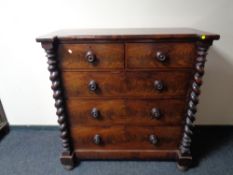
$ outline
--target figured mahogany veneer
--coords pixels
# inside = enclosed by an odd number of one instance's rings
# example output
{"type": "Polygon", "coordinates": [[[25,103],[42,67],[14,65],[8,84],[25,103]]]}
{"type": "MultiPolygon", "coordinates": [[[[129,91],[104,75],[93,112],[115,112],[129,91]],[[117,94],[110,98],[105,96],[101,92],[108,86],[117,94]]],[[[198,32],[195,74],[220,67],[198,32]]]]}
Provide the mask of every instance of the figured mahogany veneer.
{"type": "Polygon", "coordinates": [[[181,127],[152,127],[148,126],[144,127],[128,126],[110,126],[94,127],[79,126],[75,127],[71,127],[71,132],[74,138],[74,145],[77,150],[82,149],[104,149],[108,150],[115,149],[121,149],[123,150],[128,149],[132,149],[133,144],[133,149],[142,150],[148,149],[152,149],[159,150],[157,149],[168,150],[177,149],[180,143],[176,141],[181,139],[182,131],[181,127]],[[155,145],[151,143],[149,137],[152,134],[158,137],[158,141],[155,145]],[[94,143],[93,139],[96,134],[100,136],[101,140],[99,144],[94,143]]]}
{"type": "Polygon", "coordinates": [[[146,99],[138,100],[119,100],[115,99],[109,100],[110,99],[104,100],[95,99],[89,100],[81,100],[71,99],[67,101],[67,111],[70,118],[70,123],[71,127],[80,126],[78,125],[89,126],[110,126],[115,125],[138,126],[179,126],[183,123],[183,118],[185,105],[185,101],[176,99],[174,100],[144,100],[146,99]],[[92,115],[92,111],[93,107],[97,109],[97,117],[92,115]],[[152,111],[153,107],[159,110],[158,115],[154,115],[152,111]]]}
{"type": "Polygon", "coordinates": [[[176,43],[178,42],[171,43],[163,42],[161,43],[127,43],[126,46],[126,56],[127,68],[157,68],[155,69],[162,68],[192,68],[195,58],[195,44],[193,43],[176,43]],[[159,52],[166,55],[165,61],[161,61],[156,58],[159,52]]]}
{"type": "Polygon", "coordinates": [[[92,44],[88,43],[90,44],[63,44],[59,45],[58,52],[60,63],[61,68],[64,69],[100,69],[107,68],[111,69],[124,68],[124,44],[92,44]],[[92,52],[95,59],[93,63],[89,63],[85,57],[88,51],[92,52]]]}
{"type": "Polygon", "coordinates": [[[137,72],[133,71],[115,72],[68,72],[64,71],[66,72],[62,72],[62,76],[64,84],[65,94],[67,98],[72,97],[135,97],[149,97],[147,98],[156,97],[182,97],[186,96],[189,83],[188,81],[191,77],[191,71],[178,71],[174,72],[170,71],[161,71],[159,72],[155,71],[137,72]],[[88,85],[91,80],[94,80],[98,86],[96,90],[93,92],[89,90],[88,85]],[[162,90],[157,90],[154,83],[157,80],[161,81],[164,86],[162,90]]]}
{"type": "Polygon", "coordinates": [[[75,160],[91,159],[177,159],[177,167],[184,171],[191,165],[192,157],[190,147],[197,104],[208,49],[214,40],[219,39],[219,35],[213,34],[192,29],[183,29],[179,28],[167,29],[122,29],[70,30],[60,31],[40,37],[36,40],[41,43],[47,54],[50,76],[58,121],[60,126],[63,151],[60,160],[66,169],[73,169],[75,160]]]}

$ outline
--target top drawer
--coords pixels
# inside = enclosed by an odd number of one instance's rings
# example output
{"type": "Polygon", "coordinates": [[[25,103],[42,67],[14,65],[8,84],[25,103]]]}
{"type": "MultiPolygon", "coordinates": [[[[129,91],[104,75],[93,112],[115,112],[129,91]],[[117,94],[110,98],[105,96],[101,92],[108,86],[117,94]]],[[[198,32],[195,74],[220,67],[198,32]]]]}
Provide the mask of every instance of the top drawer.
{"type": "Polygon", "coordinates": [[[128,43],[125,50],[126,52],[126,60],[127,68],[189,68],[193,66],[193,64],[195,57],[195,45],[192,43],[128,43]]]}
{"type": "Polygon", "coordinates": [[[60,65],[62,69],[96,69],[111,68],[109,69],[116,68],[124,68],[124,44],[60,44],[58,49],[58,53],[60,62],[60,65]]]}

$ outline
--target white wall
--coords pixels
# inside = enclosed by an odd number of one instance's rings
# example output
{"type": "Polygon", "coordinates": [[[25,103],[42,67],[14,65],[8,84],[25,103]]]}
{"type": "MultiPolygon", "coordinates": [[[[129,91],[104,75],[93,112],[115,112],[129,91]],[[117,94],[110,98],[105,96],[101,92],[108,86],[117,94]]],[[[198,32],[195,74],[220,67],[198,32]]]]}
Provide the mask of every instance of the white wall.
{"type": "Polygon", "coordinates": [[[127,0],[42,0],[38,1],[26,0],[9,0],[0,2],[0,96],[10,123],[18,125],[23,124],[44,125],[57,124],[50,85],[47,68],[45,54],[39,44],[35,42],[35,38],[40,35],[55,30],[67,28],[99,28],[152,27],[191,27],[221,34],[221,40],[214,43],[214,47],[210,50],[206,67],[205,82],[202,89],[201,102],[198,107],[199,111],[197,115],[199,124],[233,124],[233,31],[233,0],[127,0]]]}

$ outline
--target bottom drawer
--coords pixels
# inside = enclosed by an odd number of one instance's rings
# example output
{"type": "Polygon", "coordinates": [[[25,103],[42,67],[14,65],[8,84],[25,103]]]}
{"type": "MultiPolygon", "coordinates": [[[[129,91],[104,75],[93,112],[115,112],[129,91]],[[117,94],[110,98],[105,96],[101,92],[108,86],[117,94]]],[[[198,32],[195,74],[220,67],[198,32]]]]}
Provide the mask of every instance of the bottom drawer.
{"type": "Polygon", "coordinates": [[[110,127],[112,126],[106,127],[84,127],[78,126],[76,127],[71,127],[71,133],[73,140],[74,147],[77,151],[77,149],[96,149],[101,150],[99,149],[111,150],[116,149],[120,150],[125,149],[132,149],[130,150],[136,149],[140,150],[141,149],[156,149],[161,150],[178,149],[181,137],[181,133],[182,129],[181,127],[136,127],[118,126],[110,127]]]}

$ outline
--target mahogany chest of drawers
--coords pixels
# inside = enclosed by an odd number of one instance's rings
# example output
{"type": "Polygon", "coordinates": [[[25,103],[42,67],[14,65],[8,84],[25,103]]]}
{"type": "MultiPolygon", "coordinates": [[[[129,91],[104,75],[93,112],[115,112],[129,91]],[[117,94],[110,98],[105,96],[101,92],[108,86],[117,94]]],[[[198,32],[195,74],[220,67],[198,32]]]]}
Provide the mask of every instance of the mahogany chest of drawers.
{"type": "Polygon", "coordinates": [[[53,96],[60,126],[63,151],[60,160],[67,170],[73,168],[75,160],[92,159],[177,159],[178,167],[184,170],[188,168],[192,160],[190,148],[197,103],[203,76],[207,50],[214,40],[219,39],[219,35],[207,33],[192,29],[174,29],[124,29],[68,30],[55,32],[36,39],[41,43],[47,54],[50,76],[52,83],[53,96]]]}

